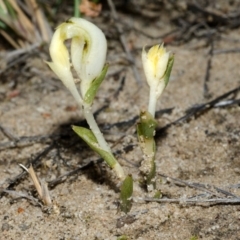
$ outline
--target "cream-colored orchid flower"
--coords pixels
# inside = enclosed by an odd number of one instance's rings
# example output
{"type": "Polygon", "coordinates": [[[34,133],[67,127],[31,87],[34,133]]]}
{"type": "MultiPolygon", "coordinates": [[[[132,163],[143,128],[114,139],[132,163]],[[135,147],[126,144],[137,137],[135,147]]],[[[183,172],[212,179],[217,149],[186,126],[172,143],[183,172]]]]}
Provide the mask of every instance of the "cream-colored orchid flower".
{"type": "Polygon", "coordinates": [[[93,80],[100,75],[105,63],[106,57],[107,48],[107,44],[105,36],[101,30],[96,26],[86,20],[79,18],[74,18],[74,17],[59,26],[55,32],[52,39],[49,51],[53,62],[48,64],[50,67],[62,81],[66,87],[70,90],[75,99],[76,97],[76,91],[77,91],[71,71],[71,63],[77,74],[79,78],[80,82],[81,100],[89,88],[93,80]],[[64,43],[66,39],[72,39],[71,46],[71,62],[70,61],[70,57],[67,49],[64,43]]]}
{"type": "Polygon", "coordinates": [[[156,45],[150,48],[151,49],[147,52],[146,53],[145,48],[143,48],[142,55],[142,61],[144,70],[148,84],[150,87],[150,92],[149,105],[148,110],[153,116],[154,118],[155,112],[156,102],[162,93],[168,82],[173,63],[173,56],[170,56],[170,53],[166,51],[162,43],[161,47],[160,45],[156,45]]]}
{"type": "Polygon", "coordinates": [[[68,90],[69,88],[69,90],[75,99],[79,104],[82,104],[82,99],[79,95],[78,91],[75,85],[75,84],[71,70],[71,65],[70,63],[68,50],[64,44],[64,40],[66,39],[66,35],[61,29],[62,23],[57,29],[54,34],[50,45],[50,55],[52,59],[53,62],[47,62],[47,63],[52,70],[58,77],[63,83],[68,90]]]}
{"type": "Polygon", "coordinates": [[[81,81],[80,89],[83,96],[84,96],[93,80],[100,75],[103,68],[106,60],[107,46],[107,42],[104,33],[97,27],[93,24],[81,18],[71,18],[68,22],[73,24],[68,24],[68,29],[69,37],[72,38],[71,52],[72,62],[73,66],[77,73],[81,81]],[[85,37],[83,39],[81,35],[85,37]]]}
{"type": "Polygon", "coordinates": [[[73,17],[59,26],[54,33],[49,49],[52,62],[48,62],[49,67],[53,70],[63,83],[67,87],[83,110],[83,113],[91,130],[87,130],[83,128],[79,127],[74,128],[80,137],[85,140],[85,142],[104,158],[111,168],[115,170],[120,179],[124,179],[125,177],[123,169],[112,154],[110,148],[104,138],[94,118],[91,108],[92,103],[98,89],[106,74],[108,66],[105,62],[107,49],[107,42],[104,34],[98,27],[84,19],[73,17]],[[75,84],[71,69],[73,67],[78,76],[80,83],[80,95],[75,84]],[[71,54],[70,56],[67,48],[64,43],[67,39],[71,39],[71,54]]]}

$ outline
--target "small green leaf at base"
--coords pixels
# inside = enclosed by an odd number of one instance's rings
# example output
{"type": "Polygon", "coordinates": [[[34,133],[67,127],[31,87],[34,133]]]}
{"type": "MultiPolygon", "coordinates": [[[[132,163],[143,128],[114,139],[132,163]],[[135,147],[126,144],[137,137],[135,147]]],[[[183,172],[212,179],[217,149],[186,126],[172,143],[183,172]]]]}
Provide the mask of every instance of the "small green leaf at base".
{"type": "Polygon", "coordinates": [[[133,185],[133,180],[131,175],[128,175],[123,182],[121,187],[120,200],[120,207],[121,211],[122,211],[127,214],[131,209],[132,205],[132,201],[133,185]]]}
{"type": "Polygon", "coordinates": [[[128,240],[129,238],[125,235],[121,235],[123,236],[120,236],[116,239],[119,240],[128,240]]]}
{"type": "Polygon", "coordinates": [[[162,194],[160,190],[157,190],[154,195],[153,198],[158,199],[162,198],[162,194]]]}
{"type": "Polygon", "coordinates": [[[157,122],[156,121],[151,114],[147,111],[142,111],[140,114],[140,121],[137,126],[137,132],[140,145],[142,151],[144,155],[144,159],[141,164],[141,170],[144,175],[145,183],[145,187],[147,187],[148,191],[151,191],[151,189],[155,189],[156,184],[155,181],[155,177],[156,169],[155,160],[156,146],[154,138],[156,126],[157,126],[157,122]]]}
{"type": "Polygon", "coordinates": [[[191,235],[190,240],[198,240],[198,237],[196,236],[192,236],[191,235]]]}
{"type": "Polygon", "coordinates": [[[100,147],[95,136],[94,135],[91,130],[81,127],[76,126],[72,126],[73,131],[79,135],[88,145],[88,146],[100,155],[107,163],[111,168],[113,168],[117,162],[117,161],[111,153],[107,152],[100,147]]]}
{"type": "Polygon", "coordinates": [[[137,128],[137,132],[139,137],[142,136],[145,138],[150,139],[148,138],[153,138],[155,134],[155,130],[157,126],[157,122],[153,117],[148,111],[141,111],[140,116],[140,123],[138,123],[137,128]]]}

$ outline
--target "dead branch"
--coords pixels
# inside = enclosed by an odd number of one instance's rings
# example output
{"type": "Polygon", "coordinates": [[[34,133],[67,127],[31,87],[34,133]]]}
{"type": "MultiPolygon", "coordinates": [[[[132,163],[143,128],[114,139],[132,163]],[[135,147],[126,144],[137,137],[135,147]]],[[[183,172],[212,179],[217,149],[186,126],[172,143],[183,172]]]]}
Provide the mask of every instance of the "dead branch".
{"type": "MultiPolygon", "coordinates": [[[[205,112],[215,107],[221,107],[221,103],[219,106],[218,104],[224,99],[239,92],[240,90],[240,86],[223,94],[208,102],[203,104],[199,104],[187,110],[185,115],[174,121],[170,123],[159,129],[157,129],[156,134],[156,138],[157,138],[170,127],[172,126],[190,119],[192,116],[196,117],[205,112]]],[[[238,102],[240,100],[237,100],[237,104],[238,102]]],[[[228,105],[224,105],[222,106],[226,106],[228,105]]]]}
{"type": "Polygon", "coordinates": [[[140,86],[141,82],[140,77],[136,66],[135,61],[127,44],[127,42],[125,36],[124,36],[122,28],[120,24],[119,23],[120,20],[116,11],[115,6],[112,0],[108,0],[108,4],[110,8],[112,16],[114,20],[116,28],[119,34],[120,41],[129,61],[132,65],[133,73],[136,81],[140,86]]]}
{"type": "Polygon", "coordinates": [[[215,55],[222,54],[235,53],[239,53],[240,51],[240,49],[238,48],[234,48],[236,49],[217,49],[213,51],[214,56],[215,55]]]}
{"type": "MultiPolygon", "coordinates": [[[[27,147],[33,145],[37,143],[49,143],[53,140],[55,139],[55,140],[60,138],[60,135],[47,135],[45,136],[37,136],[21,137],[17,138],[19,137],[14,138],[12,141],[10,141],[2,143],[0,143],[0,150],[3,150],[13,148],[20,148],[27,147]]],[[[0,130],[2,130],[1,128],[0,126],[0,130]]]]}
{"type": "Polygon", "coordinates": [[[220,193],[228,197],[232,197],[237,198],[239,197],[235,195],[230,192],[229,192],[225,190],[209,184],[195,183],[189,182],[176,178],[170,177],[164,174],[158,173],[158,175],[165,178],[169,181],[174,183],[176,185],[181,186],[185,186],[196,189],[208,194],[208,195],[212,196],[216,196],[220,198],[222,196],[217,193],[220,193]]]}
{"type": "Polygon", "coordinates": [[[208,54],[208,58],[207,63],[205,77],[204,77],[203,94],[204,98],[209,98],[210,96],[209,92],[208,83],[210,80],[210,72],[212,65],[212,58],[213,54],[214,44],[213,40],[211,40],[211,44],[210,49],[208,54]]]}
{"type": "Polygon", "coordinates": [[[20,198],[24,198],[30,200],[30,202],[37,206],[41,206],[42,208],[42,204],[38,201],[39,200],[27,194],[20,192],[12,190],[5,190],[7,189],[3,190],[3,192],[8,194],[12,196],[12,198],[13,196],[15,200],[20,198]]]}
{"type": "Polygon", "coordinates": [[[196,199],[186,198],[170,199],[162,198],[164,199],[148,198],[140,198],[138,199],[134,199],[136,202],[140,200],[147,202],[151,202],[166,203],[175,203],[183,205],[189,204],[190,205],[200,205],[209,206],[222,204],[226,205],[231,204],[239,204],[240,202],[240,198],[221,198],[203,199],[196,199]]]}

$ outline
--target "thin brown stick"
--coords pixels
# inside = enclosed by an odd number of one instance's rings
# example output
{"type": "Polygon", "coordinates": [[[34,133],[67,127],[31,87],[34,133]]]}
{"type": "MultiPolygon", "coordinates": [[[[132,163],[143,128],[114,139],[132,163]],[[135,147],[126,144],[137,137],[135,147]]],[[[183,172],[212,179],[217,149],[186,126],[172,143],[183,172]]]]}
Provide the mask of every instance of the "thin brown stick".
{"type": "MultiPolygon", "coordinates": [[[[0,150],[3,150],[13,148],[21,148],[30,146],[37,143],[45,143],[49,142],[54,139],[59,139],[60,137],[60,135],[45,135],[41,136],[36,136],[22,137],[11,139],[11,141],[0,143],[0,150]]],[[[1,127],[0,125],[0,130],[2,130],[1,127]]]]}
{"type": "Polygon", "coordinates": [[[134,199],[136,202],[140,200],[147,202],[151,202],[166,203],[174,203],[181,204],[200,205],[204,205],[208,204],[208,205],[227,204],[239,204],[240,202],[240,198],[221,198],[203,199],[194,199],[186,198],[170,199],[164,198],[166,199],[147,198],[140,198],[138,199],[134,199]]]}
{"type": "Polygon", "coordinates": [[[5,127],[0,124],[0,129],[4,135],[10,139],[10,140],[14,140],[15,141],[20,139],[14,135],[9,129],[5,127]]]}
{"type": "Polygon", "coordinates": [[[12,6],[16,11],[18,14],[18,25],[20,25],[21,26],[16,26],[16,29],[19,31],[17,32],[30,42],[33,43],[35,42],[34,30],[34,26],[33,25],[24,13],[19,7],[16,3],[16,1],[10,0],[9,1],[12,6]],[[20,31],[21,28],[24,31],[20,31]]]}
{"type": "Polygon", "coordinates": [[[217,49],[213,51],[213,54],[216,55],[220,54],[235,53],[239,53],[240,52],[240,48],[237,48],[233,49],[217,49]]]}
{"type": "Polygon", "coordinates": [[[17,49],[21,48],[15,40],[6,32],[1,29],[0,28],[0,33],[13,47],[17,49]]]}
{"type": "Polygon", "coordinates": [[[44,17],[44,15],[42,11],[39,7],[36,1],[34,0],[28,0],[29,6],[30,4],[33,11],[34,15],[35,16],[41,33],[43,41],[48,42],[50,41],[51,37],[51,31],[49,25],[44,17]]]}
{"type": "Polygon", "coordinates": [[[187,186],[191,188],[194,188],[201,191],[206,192],[212,195],[213,194],[215,193],[208,188],[206,188],[206,186],[202,184],[196,184],[187,182],[180,179],[170,177],[165,175],[166,174],[160,174],[160,173],[157,175],[164,177],[168,180],[170,180],[176,184],[181,185],[187,186]]]}
{"type": "Polygon", "coordinates": [[[218,194],[220,193],[226,196],[230,196],[236,198],[238,198],[239,197],[233,194],[232,193],[220,188],[214,186],[209,184],[205,184],[199,183],[189,182],[176,178],[171,177],[164,174],[158,173],[158,175],[163,177],[167,179],[169,182],[169,180],[173,182],[177,185],[191,187],[189,188],[194,188],[201,191],[211,195],[212,196],[216,196],[220,198],[221,196],[218,194]]]}
{"type": "Polygon", "coordinates": [[[8,194],[15,198],[15,199],[18,198],[24,198],[29,200],[35,205],[43,207],[42,206],[42,204],[38,201],[39,200],[35,198],[24,193],[18,191],[10,190],[5,190],[7,189],[3,190],[3,192],[8,194]]]}
{"type": "Polygon", "coordinates": [[[119,23],[120,20],[118,16],[117,12],[115,8],[115,6],[112,0],[108,0],[108,4],[110,8],[112,16],[115,22],[115,25],[119,34],[119,37],[124,50],[126,52],[128,60],[131,62],[134,76],[136,81],[140,86],[141,83],[140,76],[137,69],[134,59],[128,46],[127,43],[126,39],[123,33],[123,30],[120,24],[119,23]]]}
{"type": "Polygon", "coordinates": [[[203,94],[204,98],[209,98],[210,96],[209,91],[208,84],[210,80],[210,76],[212,64],[212,58],[213,54],[214,44],[213,40],[211,38],[211,43],[210,50],[209,50],[207,63],[205,76],[204,79],[203,90],[203,94]]]}
{"type": "Polygon", "coordinates": [[[238,87],[223,94],[210,101],[203,104],[199,104],[197,107],[193,107],[193,108],[187,111],[185,115],[170,123],[159,129],[157,129],[155,137],[157,138],[158,137],[170,127],[179,123],[185,121],[189,119],[193,116],[197,117],[198,116],[205,111],[209,110],[212,108],[224,99],[230,96],[230,95],[238,93],[240,90],[240,86],[238,86],[238,87]]]}

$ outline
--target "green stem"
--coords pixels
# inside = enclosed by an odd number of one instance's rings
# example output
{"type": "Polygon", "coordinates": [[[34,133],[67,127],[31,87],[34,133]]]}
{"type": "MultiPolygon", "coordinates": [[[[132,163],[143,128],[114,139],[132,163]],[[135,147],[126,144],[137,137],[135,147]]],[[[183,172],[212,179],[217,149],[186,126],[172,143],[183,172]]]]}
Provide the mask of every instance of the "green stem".
{"type": "MultiPolygon", "coordinates": [[[[87,122],[91,130],[95,136],[97,140],[100,147],[105,151],[111,153],[111,150],[109,146],[105,140],[96,122],[92,112],[91,110],[91,106],[85,103],[84,102],[83,107],[84,115],[87,122]]],[[[111,166],[115,171],[118,177],[122,180],[126,177],[125,176],[123,169],[116,159],[115,160],[111,166]]]]}
{"type": "Polygon", "coordinates": [[[99,144],[102,149],[108,152],[110,152],[110,149],[101,132],[96,122],[92,112],[91,110],[91,106],[87,104],[83,104],[84,117],[85,117],[89,125],[91,130],[95,136],[99,144]]]}
{"type": "Polygon", "coordinates": [[[79,6],[81,2],[81,0],[74,0],[74,17],[78,17],[79,18],[81,14],[80,15],[79,6]]]}
{"type": "Polygon", "coordinates": [[[154,87],[150,87],[149,98],[148,112],[151,114],[154,119],[155,116],[156,106],[157,100],[156,93],[156,89],[154,87]]]}

